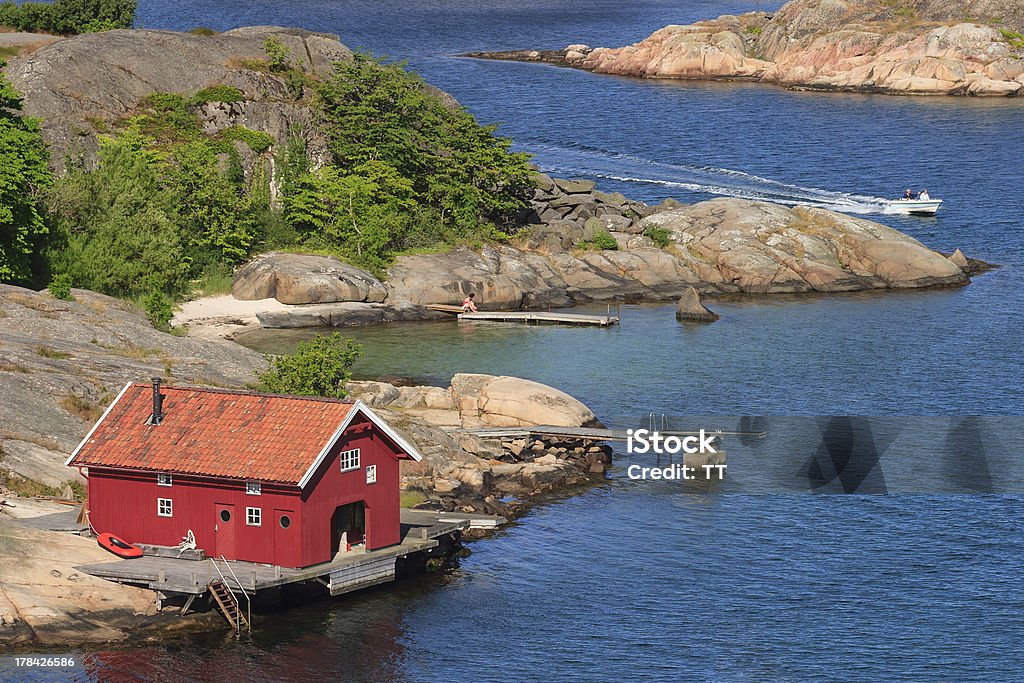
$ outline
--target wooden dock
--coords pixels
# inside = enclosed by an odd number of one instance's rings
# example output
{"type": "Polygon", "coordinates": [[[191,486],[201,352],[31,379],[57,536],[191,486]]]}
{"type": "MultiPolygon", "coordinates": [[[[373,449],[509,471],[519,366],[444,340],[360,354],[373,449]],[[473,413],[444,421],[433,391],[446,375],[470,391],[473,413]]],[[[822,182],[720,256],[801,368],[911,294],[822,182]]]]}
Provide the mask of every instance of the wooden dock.
{"type": "Polygon", "coordinates": [[[619,323],[619,317],[608,315],[595,315],[543,312],[514,311],[516,312],[493,312],[459,313],[458,320],[465,322],[494,322],[536,324],[547,324],[608,327],[619,323]]]}
{"type": "MultiPolygon", "coordinates": [[[[504,519],[482,515],[448,515],[449,513],[402,509],[402,541],[398,545],[371,551],[341,553],[330,562],[299,569],[294,569],[241,561],[232,561],[228,563],[241,589],[253,593],[282,585],[316,580],[327,586],[333,596],[395,579],[396,560],[411,554],[431,550],[439,545],[439,538],[465,529],[497,526],[504,519]]],[[[171,557],[145,556],[141,558],[78,566],[74,568],[84,573],[111,581],[144,587],[166,594],[202,595],[208,591],[210,582],[218,578],[216,567],[209,561],[171,557]]]]}
{"type": "Polygon", "coordinates": [[[492,311],[464,312],[461,306],[442,304],[427,304],[426,308],[433,311],[449,313],[457,316],[458,321],[473,322],[493,322],[535,324],[546,324],[606,327],[620,323],[619,316],[611,314],[610,308],[607,315],[595,315],[545,311],[492,311]]]}

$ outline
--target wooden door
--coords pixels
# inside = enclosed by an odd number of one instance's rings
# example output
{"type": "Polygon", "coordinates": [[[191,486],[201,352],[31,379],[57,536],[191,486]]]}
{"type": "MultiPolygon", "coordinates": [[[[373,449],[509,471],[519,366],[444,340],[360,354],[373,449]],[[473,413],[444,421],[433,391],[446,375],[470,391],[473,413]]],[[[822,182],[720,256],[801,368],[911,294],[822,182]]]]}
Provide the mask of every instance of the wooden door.
{"type": "Polygon", "coordinates": [[[236,518],[234,505],[224,504],[215,504],[215,553],[217,557],[223,556],[228,559],[234,559],[236,546],[236,526],[239,522],[236,518]]]}

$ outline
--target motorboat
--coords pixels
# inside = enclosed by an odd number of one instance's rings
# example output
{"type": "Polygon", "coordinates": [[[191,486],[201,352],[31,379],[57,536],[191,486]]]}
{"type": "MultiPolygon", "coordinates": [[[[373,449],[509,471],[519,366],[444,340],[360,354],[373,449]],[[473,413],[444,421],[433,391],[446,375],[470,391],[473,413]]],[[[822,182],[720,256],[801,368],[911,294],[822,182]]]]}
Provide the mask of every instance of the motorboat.
{"type": "Polygon", "coordinates": [[[135,559],[143,556],[143,550],[137,546],[129,543],[117,536],[111,533],[106,532],[100,534],[97,538],[97,543],[106,550],[124,559],[135,559]]]}
{"type": "Polygon", "coordinates": [[[891,200],[887,202],[887,212],[894,213],[921,215],[934,215],[942,204],[942,199],[905,199],[891,200]]]}

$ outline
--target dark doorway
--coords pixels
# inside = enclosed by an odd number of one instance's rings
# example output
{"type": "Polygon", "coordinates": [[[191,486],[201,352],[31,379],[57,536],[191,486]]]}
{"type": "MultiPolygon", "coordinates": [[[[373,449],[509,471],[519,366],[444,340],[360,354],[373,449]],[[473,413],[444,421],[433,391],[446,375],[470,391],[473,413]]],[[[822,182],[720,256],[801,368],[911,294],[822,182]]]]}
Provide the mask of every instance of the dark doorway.
{"type": "Polygon", "coordinates": [[[365,542],[365,505],[360,501],[337,507],[332,517],[331,527],[332,533],[332,556],[336,555],[339,551],[346,552],[353,546],[365,542]]]}

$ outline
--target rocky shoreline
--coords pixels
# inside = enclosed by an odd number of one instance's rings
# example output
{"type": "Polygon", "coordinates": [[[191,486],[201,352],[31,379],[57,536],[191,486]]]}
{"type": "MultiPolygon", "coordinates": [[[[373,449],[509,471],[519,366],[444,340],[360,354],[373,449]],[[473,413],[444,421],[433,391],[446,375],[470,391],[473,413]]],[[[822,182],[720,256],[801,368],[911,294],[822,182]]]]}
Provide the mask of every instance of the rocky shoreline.
{"type": "Polygon", "coordinates": [[[958,252],[946,256],[885,225],[824,209],[724,198],[688,205],[669,199],[655,206],[596,189],[594,181],[557,179],[537,172],[535,196],[522,217],[527,226],[510,243],[398,257],[383,279],[332,257],[285,253],[262,254],[235,272],[232,295],[184,303],[173,321],[196,335],[230,337],[254,328],[343,327],[407,321],[439,320],[451,317],[425,308],[429,304],[457,305],[472,291],[481,310],[539,310],[593,303],[674,301],[692,289],[704,296],[821,293],[960,286],[989,265],[958,252]],[[600,237],[613,241],[614,249],[594,248],[600,237]]]}
{"type": "MultiPolygon", "coordinates": [[[[76,288],[73,302],[54,299],[50,294],[2,284],[0,288],[0,393],[5,399],[0,414],[0,469],[11,486],[39,485],[67,492],[80,476],[62,464],[124,382],[160,375],[167,382],[244,388],[267,363],[262,355],[228,341],[174,336],[154,329],[142,313],[127,302],[76,288]]],[[[421,508],[518,517],[538,498],[602,481],[612,450],[605,444],[562,438],[483,438],[472,429],[547,424],[571,427],[600,425],[595,415],[580,401],[556,389],[524,379],[460,373],[448,387],[401,387],[381,382],[351,382],[349,393],[373,406],[424,453],[424,461],[403,463],[401,488],[421,508]]],[[[222,621],[202,615],[182,620],[158,613],[152,592],[113,584],[78,573],[72,567],[109,557],[89,538],[28,526],[11,519],[69,509],[0,488],[0,521],[0,642],[21,649],[136,639],[141,629],[161,633],[180,628],[221,628],[222,621]]]]}
{"type": "Polygon", "coordinates": [[[572,44],[561,50],[524,50],[468,53],[465,57],[545,63],[600,73],[651,78],[752,81],[779,85],[793,89],[912,95],[958,95],[1016,97],[1024,94],[1024,16],[1018,4],[1002,0],[973,3],[969,9],[948,0],[929,0],[913,3],[878,3],[861,0],[792,0],[775,13],[755,12],[737,16],[727,15],[689,25],[669,25],[634,45],[612,48],[572,44]]]}

